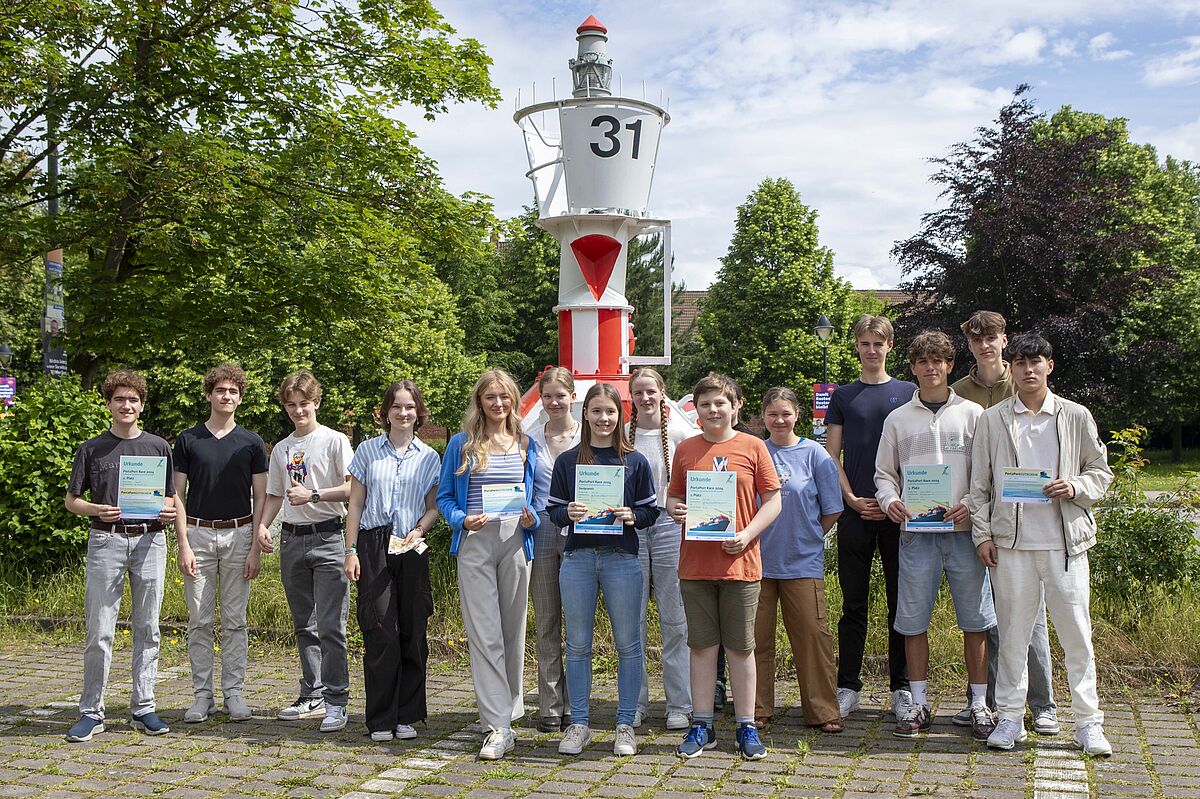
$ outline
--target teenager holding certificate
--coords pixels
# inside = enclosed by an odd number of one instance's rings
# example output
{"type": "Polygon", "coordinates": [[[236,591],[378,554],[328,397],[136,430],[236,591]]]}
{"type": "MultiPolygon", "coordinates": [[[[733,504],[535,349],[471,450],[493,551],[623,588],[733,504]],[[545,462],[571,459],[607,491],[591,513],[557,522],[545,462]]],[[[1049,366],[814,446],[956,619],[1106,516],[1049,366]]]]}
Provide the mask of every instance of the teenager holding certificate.
{"type": "MultiPolygon", "coordinates": [[[[641,616],[643,650],[648,642],[648,602],[653,589],[662,640],[661,654],[666,710],[665,727],[669,730],[688,730],[692,710],[689,655],[687,645],[687,627],[679,585],[679,555],[681,539],[679,526],[666,511],[667,487],[676,446],[682,441],[698,434],[699,430],[681,418],[669,416],[665,400],[666,387],[662,377],[655,369],[645,367],[633,372],[629,381],[632,409],[626,435],[632,447],[644,455],[651,466],[659,515],[653,525],[639,531],[639,558],[643,573],[643,590],[641,616]]],[[[643,680],[634,727],[638,727],[649,711],[649,693],[648,674],[643,670],[643,680]]]]}
{"type": "Polygon", "coordinates": [[[569,529],[559,578],[566,624],[566,677],[572,722],[559,744],[560,754],[580,754],[591,740],[589,703],[592,677],[592,647],[598,594],[602,589],[618,656],[618,706],[613,750],[616,755],[635,755],[636,743],[633,726],[644,668],[644,654],[641,636],[642,574],[638,558],[639,542],[637,531],[653,524],[658,514],[650,464],[624,438],[624,415],[620,396],[610,384],[600,383],[589,388],[583,404],[584,425],[579,445],[560,456],[555,463],[548,506],[551,521],[569,529]]]}
{"type": "Polygon", "coordinates": [[[1091,509],[1103,496],[1113,478],[1093,417],[1085,407],[1052,394],[1047,381],[1054,367],[1052,346],[1039,335],[1022,335],[1014,338],[1009,350],[1018,394],[987,410],[979,420],[972,455],[973,473],[969,502],[979,561],[990,569],[1000,633],[1000,654],[995,686],[999,720],[987,743],[991,749],[1009,750],[1028,736],[1022,723],[1027,696],[1026,651],[1040,616],[1041,595],[1063,649],[1075,720],[1075,744],[1090,755],[1109,756],[1113,749],[1103,733],[1103,714],[1099,706],[1092,635],[1088,550],[1096,543],[1097,530],[1091,509]],[[1034,469],[1047,474],[1040,487],[1041,502],[1030,502],[1029,489],[1040,481],[1025,473],[1034,469]]]}
{"type": "Polygon", "coordinates": [[[343,567],[347,577],[358,584],[357,615],[365,650],[363,660],[367,726],[373,741],[416,738],[415,722],[426,720],[427,621],[434,609],[423,537],[438,518],[435,498],[441,463],[438,454],[415,435],[429,415],[418,387],[410,380],[398,380],[385,390],[377,418],[385,433],[360,443],[350,464],[351,485],[346,532],[347,551],[343,567]]]}
{"type": "Polygon", "coordinates": [[[970,482],[972,440],[982,407],[953,393],[947,379],[953,368],[954,346],[942,332],[924,331],[914,338],[908,349],[909,365],[920,386],[910,401],[886,417],[876,460],[876,497],[880,509],[894,522],[902,526],[899,554],[899,590],[895,629],[904,636],[913,705],[897,719],[894,736],[911,738],[929,730],[933,721],[927,695],[929,648],[927,631],[944,572],[949,585],[959,627],[963,630],[965,659],[971,693],[972,737],[985,741],[994,727],[993,715],[986,705],[987,631],[996,624],[988,574],[975,555],[968,510],[964,502],[970,482]],[[926,512],[927,519],[914,518],[917,505],[927,506],[935,501],[941,510],[926,512]],[[920,492],[909,486],[909,477],[921,480],[920,492]]]}
{"type": "Polygon", "coordinates": [[[521,432],[517,410],[521,394],[513,378],[501,369],[487,369],[474,384],[461,431],[452,437],[444,452],[436,505],[451,528],[451,554],[456,556],[461,610],[469,644],[473,685],[485,739],[478,756],[485,760],[500,760],[516,746],[512,722],[524,716],[523,669],[530,567],[538,518],[531,504],[540,453],[538,445],[521,432]]]}
{"type": "MultiPolygon", "coordinates": [[[[712,477],[735,476],[733,518],[725,520],[721,540],[694,539],[685,530],[680,552],[680,582],[687,623],[694,722],[676,753],[689,759],[716,745],[713,710],[718,647],[725,646],[733,686],[737,749],[746,759],[760,759],[767,754],[754,725],[756,672],[753,654],[755,647],[754,626],[762,572],[758,536],[780,513],[779,480],[764,441],[733,429],[740,406],[736,384],[727,377],[711,373],[696,384],[693,394],[702,434],[678,444],[672,466],[667,509],[678,524],[687,525],[694,490],[689,488],[690,479],[713,473],[712,477]]],[[[720,527],[721,521],[714,518],[707,527],[720,527]]],[[[713,483],[696,479],[696,485],[713,483]]]]}
{"type": "Polygon", "coordinates": [[[138,373],[123,370],[110,373],[100,389],[113,421],[109,430],[82,443],[77,450],[65,500],[67,511],[91,518],[86,564],[85,614],[86,632],[79,720],[68,730],[67,741],[82,742],[105,730],[104,691],[109,672],[115,626],[128,574],[131,594],[132,662],[132,726],[149,735],[166,734],[170,729],[156,713],[154,692],[159,650],[159,619],[165,576],[166,548],[164,526],[185,517],[185,509],[172,483],[172,452],[166,441],[137,427],[147,392],[146,380],[138,373]],[[154,490],[161,491],[162,502],[156,519],[129,520],[120,503],[122,472],[134,471],[159,474],[154,490]]]}
{"type": "Polygon", "coordinates": [[[778,387],[768,390],[763,401],[762,416],[771,438],[766,443],[781,484],[781,513],[760,537],[763,576],[755,626],[757,686],[755,726],[766,726],[774,712],[776,658],[775,653],[777,605],[780,609],[795,663],[805,723],[827,733],[840,733],[844,728],[836,693],[833,639],[825,620],[824,551],[825,537],[843,510],[838,468],[830,454],[817,442],[795,435],[800,403],[792,389],[778,387]]]}

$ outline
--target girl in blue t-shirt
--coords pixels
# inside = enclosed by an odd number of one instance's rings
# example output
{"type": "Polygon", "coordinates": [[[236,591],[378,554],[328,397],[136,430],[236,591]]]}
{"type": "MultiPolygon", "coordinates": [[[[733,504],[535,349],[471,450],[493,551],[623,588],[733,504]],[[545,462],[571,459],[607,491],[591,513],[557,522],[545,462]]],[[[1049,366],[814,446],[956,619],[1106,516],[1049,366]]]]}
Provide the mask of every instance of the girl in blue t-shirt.
{"type": "Polygon", "coordinates": [[[770,438],[766,443],[781,482],[782,512],[761,535],[762,578],[755,627],[757,681],[755,726],[766,726],[774,713],[776,617],[779,604],[796,667],[805,722],[831,734],[845,729],[837,701],[833,639],[825,621],[824,572],[824,539],[843,510],[838,470],[832,458],[823,447],[794,433],[799,414],[799,399],[789,388],[776,387],[767,391],[761,410],[770,438]]]}
{"type": "Polygon", "coordinates": [[[592,672],[592,646],[598,593],[602,589],[618,656],[618,700],[614,755],[635,755],[636,741],[633,728],[644,666],[644,654],[641,636],[642,573],[638,558],[638,529],[651,525],[658,515],[651,469],[645,457],[633,449],[624,438],[624,415],[621,398],[611,385],[602,383],[590,387],[583,402],[584,422],[579,445],[562,454],[555,462],[547,510],[553,523],[569,528],[559,578],[566,628],[566,680],[572,723],[566,730],[558,748],[561,754],[580,754],[590,741],[589,708],[592,672]],[[608,466],[624,467],[622,504],[618,507],[594,508],[576,500],[577,467],[608,466]],[[585,533],[576,526],[585,520],[598,524],[620,525],[615,530],[585,533]]]}

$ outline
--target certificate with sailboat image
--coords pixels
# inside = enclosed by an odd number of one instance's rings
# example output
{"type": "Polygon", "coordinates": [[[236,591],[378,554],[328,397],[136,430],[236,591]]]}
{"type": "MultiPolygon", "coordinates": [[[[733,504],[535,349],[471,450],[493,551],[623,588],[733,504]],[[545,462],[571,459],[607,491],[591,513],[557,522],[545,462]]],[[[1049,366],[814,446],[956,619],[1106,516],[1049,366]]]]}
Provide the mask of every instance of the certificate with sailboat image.
{"type": "Polygon", "coordinates": [[[685,536],[686,540],[709,541],[722,541],[732,539],[737,531],[736,507],[737,473],[730,471],[687,471],[687,482],[685,536]]]}
{"type": "Polygon", "coordinates": [[[167,479],[167,458],[162,456],[124,456],[120,457],[118,481],[118,499],[117,504],[121,511],[121,519],[149,520],[158,518],[165,504],[167,479]]]}
{"type": "Polygon", "coordinates": [[[625,467],[585,464],[576,466],[575,501],[587,507],[587,514],[575,524],[575,534],[590,534],[621,535],[624,531],[624,522],[615,516],[616,509],[624,506],[625,467]]]}
{"type": "Polygon", "coordinates": [[[955,524],[944,519],[952,506],[952,467],[947,463],[903,466],[903,502],[911,517],[905,524],[905,530],[912,532],[952,532],[955,524]]]}

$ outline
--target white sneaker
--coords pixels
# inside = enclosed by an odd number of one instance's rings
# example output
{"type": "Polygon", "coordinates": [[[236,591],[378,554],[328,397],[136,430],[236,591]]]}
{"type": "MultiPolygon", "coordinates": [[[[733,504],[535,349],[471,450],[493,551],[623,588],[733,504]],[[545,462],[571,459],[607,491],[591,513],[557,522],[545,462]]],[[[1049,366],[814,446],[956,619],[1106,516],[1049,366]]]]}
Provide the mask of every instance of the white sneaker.
{"type": "Polygon", "coordinates": [[[640,709],[635,712],[635,717],[631,727],[635,728],[639,728],[643,725],[648,713],[644,711],[640,709]]]}
{"type": "Polygon", "coordinates": [[[564,733],[558,747],[558,753],[568,755],[579,755],[591,740],[591,732],[588,726],[581,724],[571,724],[564,733]]]}
{"type": "Polygon", "coordinates": [[[1032,727],[1037,734],[1051,736],[1059,734],[1061,730],[1061,726],[1058,720],[1055,708],[1049,707],[1035,709],[1033,712],[1032,727]]]}
{"type": "Polygon", "coordinates": [[[906,689],[899,689],[892,692],[892,711],[897,721],[904,716],[911,708],[913,704],[913,698],[911,692],[906,689]]]}
{"type": "Polygon", "coordinates": [[[631,756],[636,754],[637,750],[636,740],[634,729],[628,725],[618,725],[616,729],[613,748],[614,755],[621,756],[631,756]]]}
{"type": "Polygon", "coordinates": [[[669,712],[666,717],[665,725],[667,730],[672,731],[679,731],[689,729],[691,725],[691,721],[687,713],[677,712],[669,712]]]}
{"type": "Polygon", "coordinates": [[[1017,743],[1024,741],[1028,738],[1028,733],[1021,722],[1005,719],[1000,719],[987,739],[987,748],[1006,751],[1012,750],[1017,743]]]}
{"type": "Polygon", "coordinates": [[[837,698],[840,714],[843,719],[848,717],[852,713],[860,708],[861,700],[861,692],[846,688],[838,688],[837,693],[837,698]]]}
{"type": "Polygon", "coordinates": [[[515,748],[515,736],[511,730],[493,730],[487,734],[478,756],[482,760],[499,760],[515,748]]]}
{"type": "Polygon", "coordinates": [[[1102,724],[1098,722],[1086,724],[1075,732],[1074,743],[1087,754],[1106,757],[1111,756],[1113,749],[1103,733],[1102,724]]]}
{"type": "Polygon", "coordinates": [[[405,724],[398,724],[394,730],[394,738],[402,740],[409,739],[413,739],[417,737],[417,732],[413,726],[405,724]]]}
{"type": "Polygon", "coordinates": [[[370,734],[370,739],[374,742],[386,742],[394,739],[393,732],[389,730],[384,730],[382,731],[372,731],[370,734]]]}
{"type": "Polygon", "coordinates": [[[320,725],[320,732],[330,732],[342,730],[346,727],[348,716],[346,707],[326,704],[324,718],[320,725]]]}

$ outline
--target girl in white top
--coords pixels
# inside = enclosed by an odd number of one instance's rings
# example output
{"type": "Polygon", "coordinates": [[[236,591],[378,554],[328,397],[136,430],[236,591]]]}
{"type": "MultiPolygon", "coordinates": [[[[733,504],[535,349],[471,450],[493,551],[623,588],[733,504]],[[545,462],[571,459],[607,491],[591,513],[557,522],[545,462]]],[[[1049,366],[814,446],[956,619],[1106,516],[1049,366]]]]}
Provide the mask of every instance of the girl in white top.
{"type": "MultiPolygon", "coordinates": [[[[681,537],[680,526],[662,509],[666,499],[672,461],[677,443],[700,432],[684,419],[669,416],[665,400],[665,384],[661,375],[653,368],[642,368],[632,373],[629,386],[632,405],[631,419],[626,432],[630,444],[647,458],[651,466],[660,512],[658,519],[651,527],[639,530],[639,554],[643,575],[641,623],[644,649],[647,644],[648,630],[647,613],[651,584],[659,616],[662,639],[661,655],[666,706],[666,727],[670,730],[688,730],[692,710],[689,651],[687,645],[687,628],[679,585],[678,568],[681,537]]],[[[639,726],[648,714],[649,704],[648,680],[644,674],[635,725],[639,726]]]]}
{"type": "Polygon", "coordinates": [[[535,477],[533,506],[540,519],[535,535],[535,556],[531,566],[530,589],[535,614],[539,709],[538,730],[552,733],[571,725],[563,662],[563,614],[559,584],[559,575],[565,538],[549,518],[546,508],[554,462],[561,453],[579,444],[581,425],[571,414],[576,395],[574,381],[570,370],[560,367],[549,367],[540,375],[537,383],[543,409],[548,417],[546,424],[531,431],[530,437],[538,444],[539,456],[535,477]]]}

